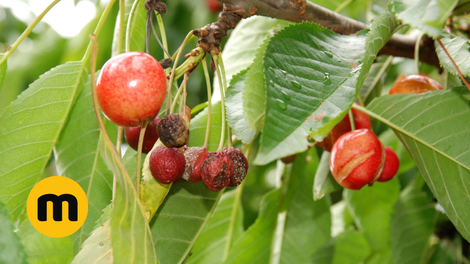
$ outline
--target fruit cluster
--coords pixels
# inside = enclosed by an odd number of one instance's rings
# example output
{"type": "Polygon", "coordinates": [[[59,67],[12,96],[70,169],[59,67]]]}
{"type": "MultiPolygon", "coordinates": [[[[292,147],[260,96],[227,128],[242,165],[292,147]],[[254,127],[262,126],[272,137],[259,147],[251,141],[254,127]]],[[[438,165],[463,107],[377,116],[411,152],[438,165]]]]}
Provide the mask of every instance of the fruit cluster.
{"type": "Polygon", "coordinates": [[[116,124],[126,127],[124,134],[129,146],[138,151],[139,139],[144,121],[149,121],[144,136],[142,146],[142,153],[149,153],[159,138],[163,145],[157,147],[151,152],[149,165],[152,175],[160,182],[166,184],[173,182],[178,179],[194,182],[203,181],[207,188],[213,191],[218,191],[227,186],[238,186],[244,179],[248,169],[248,163],[246,158],[239,149],[232,148],[225,148],[221,151],[209,152],[204,147],[185,147],[189,140],[189,127],[191,116],[191,110],[186,105],[180,114],[170,114],[162,118],[157,115],[162,105],[166,92],[166,78],[162,67],[153,57],[145,53],[137,52],[128,52],[116,56],[110,59],[103,67],[98,78],[96,89],[98,102],[104,114],[116,124]]]}

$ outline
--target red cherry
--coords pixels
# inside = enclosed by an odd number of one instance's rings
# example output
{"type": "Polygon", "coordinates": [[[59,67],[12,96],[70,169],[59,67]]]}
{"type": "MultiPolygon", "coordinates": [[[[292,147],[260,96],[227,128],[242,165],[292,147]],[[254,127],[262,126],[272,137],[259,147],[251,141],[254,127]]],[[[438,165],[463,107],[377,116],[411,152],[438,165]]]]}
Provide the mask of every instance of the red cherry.
{"type": "Polygon", "coordinates": [[[184,179],[191,182],[197,182],[201,180],[200,173],[200,166],[203,162],[209,153],[204,147],[189,147],[191,148],[187,148],[184,152],[184,154],[186,161],[186,165],[184,173],[182,177],[184,179]],[[197,167],[196,169],[196,163],[200,156],[201,157],[202,157],[197,167]]]}
{"type": "Polygon", "coordinates": [[[384,166],[383,170],[380,176],[377,180],[377,181],[381,182],[385,182],[391,180],[396,174],[399,168],[399,161],[398,157],[391,147],[385,147],[385,152],[386,154],[384,166]]]}
{"type": "Polygon", "coordinates": [[[394,84],[389,93],[390,94],[415,94],[439,90],[443,90],[443,87],[436,81],[426,76],[422,75],[409,75],[405,77],[399,77],[394,84]]]}
{"type": "Polygon", "coordinates": [[[203,148],[203,149],[199,154],[192,167],[191,173],[190,176],[189,181],[194,182],[202,181],[201,180],[201,167],[204,162],[208,156],[209,154],[209,152],[205,149],[207,148],[203,148]]]}
{"type": "MultiPolygon", "coordinates": [[[[144,135],[144,139],[142,149],[142,153],[148,153],[152,148],[158,139],[157,128],[157,124],[161,118],[157,115],[148,125],[144,135]]],[[[131,147],[135,150],[138,150],[138,143],[141,130],[142,126],[137,127],[125,127],[125,137],[130,147],[131,147]]]]}
{"type": "Polygon", "coordinates": [[[364,185],[373,183],[381,173],[385,159],[385,151],[382,144],[374,133],[366,129],[361,129],[346,133],[337,140],[332,149],[330,159],[330,169],[336,181],[342,186],[349,189],[357,190],[361,189],[364,185]]]}
{"type": "Polygon", "coordinates": [[[181,177],[184,172],[186,162],[183,153],[179,149],[175,148],[168,148],[165,146],[157,146],[152,152],[150,157],[149,166],[152,174],[155,179],[164,184],[168,184],[172,182],[181,177]]]}
{"type": "Polygon", "coordinates": [[[96,93],[100,107],[104,114],[114,123],[123,126],[130,127],[139,126],[144,119],[151,120],[157,115],[162,105],[166,91],[166,77],[163,69],[156,59],[146,53],[138,52],[129,52],[114,56],[106,62],[101,70],[97,80],[96,89],[96,93]]]}
{"type": "Polygon", "coordinates": [[[222,5],[219,1],[215,0],[206,0],[206,5],[212,12],[217,13],[218,13],[223,10],[223,6],[222,5]]]}

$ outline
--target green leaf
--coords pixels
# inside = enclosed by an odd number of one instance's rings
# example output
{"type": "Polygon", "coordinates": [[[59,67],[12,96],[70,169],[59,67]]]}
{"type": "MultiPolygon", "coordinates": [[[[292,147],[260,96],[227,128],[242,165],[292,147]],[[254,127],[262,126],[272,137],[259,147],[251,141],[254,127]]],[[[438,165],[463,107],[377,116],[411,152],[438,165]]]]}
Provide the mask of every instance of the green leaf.
{"type": "Polygon", "coordinates": [[[225,99],[226,101],[227,121],[229,125],[233,128],[233,132],[243,143],[248,144],[253,141],[253,140],[256,135],[256,131],[252,131],[249,126],[245,117],[243,110],[243,103],[242,94],[244,90],[246,77],[246,69],[238,74],[233,77],[227,90],[225,99]]]}
{"type": "Polygon", "coordinates": [[[470,133],[467,120],[470,120],[470,94],[466,87],[461,86],[447,91],[437,91],[414,95],[408,94],[403,94],[381,97],[371,102],[366,113],[390,126],[395,132],[400,140],[408,150],[415,161],[428,186],[445,210],[448,216],[462,236],[468,240],[470,239],[470,219],[466,216],[470,208],[470,197],[467,190],[470,189],[470,185],[466,179],[470,176],[470,133]]]}
{"type": "Polygon", "coordinates": [[[390,249],[390,235],[391,237],[390,226],[391,214],[399,197],[400,188],[398,180],[396,178],[385,183],[377,182],[371,187],[368,186],[364,187],[359,191],[344,189],[344,196],[348,207],[358,227],[364,234],[372,249],[377,252],[384,253],[390,249]]]}
{"type": "Polygon", "coordinates": [[[100,140],[100,153],[107,165],[115,175],[116,181],[116,191],[114,195],[113,209],[110,222],[111,230],[111,238],[114,263],[156,263],[156,258],[151,235],[144,212],[135,189],[127,172],[120,160],[115,148],[104,140],[100,140]]]}
{"type": "Polygon", "coordinates": [[[34,228],[28,218],[22,222],[18,228],[18,233],[24,246],[26,252],[28,256],[28,263],[31,264],[58,263],[71,263],[74,256],[74,251],[73,247],[72,236],[69,236],[61,238],[55,238],[46,236],[42,234],[34,228]]]}
{"type": "Polygon", "coordinates": [[[208,190],[202,182],[195,183],[187,182],[182,183],[174,183],[165,200],[150,223],[155,249],[160,263],[180,263],[185,260],[199,235],[208,221],[220,198],[222,191],[214,192],[208,190]]]}
{"type": "Polygon", "coordinates": [[[364,36],[345,36],[339,35],[317,25],[308,23],[303,23],[290,26],[278,32],[269,42],[264,59],[265,77],[267,81],[267,103],[265,121],[262,131],[264,132],[261,136],[261,146],[255,164],[266,164],[275,159],[306,150],[308,145],[307,138],[311,131],[315,135],[325,135],[333,126],[332,118],[337,122],[344,116],[347,109],[355,98],[356,94],[355,82],[357,75],[359,60],[364,54],[364,36]]]}
{"type": "Polygon", "coordinates": [[[391,221],[391,237],[392,253],[395,263],[411,264],[418,263],[424,263],[425,253],[427,249],[429,238],[433,233],[436,221],[436,211],[433,206],[426,197],[426,194],[416,189],[416,185],[412,184],[403,190],[395,206],[391,221]]]}
{"type": "Polygon", "coordinates": [[[232,244],[244,232],[243,227],[243,211],[240,205],[240,197],[236,195],[240,192],[239,188],[223,194],[215,210],[201,234],[197,239],[191,253],[193,253],[187,262],[188,264],[195,263],[201,263],[208,264],[212,263],[216,264],[223,263],[224,252],[226,251],[228,241],[232,244]],[[231,223],[234,225],[230,227],[231,223]]]}
{"type": "MultiPolygon", "coordinates": [[[[1,91],[4,79],[6,75],[7,65],[7,61],[6,61],[1,65],[0,66],[0,91],[1,91]]],[[[4,56],[4,54],[0,54],[0,61],[4,56]]]]}
{"type": "MultiPolygon", "coordinates": [[[[72,108],[67,121],[59,137],[59,139],[54,149],[54,155],[56,159],[56,166],[58,174],[70,178],[79,183],[87,195],[89,206],[88,214],[85,223],[78,231],[73,234],[75,252],[78,252],[80,246],[92,231],[96,221],[100,218],[103,209],[110,203],[112,196],[113,174],[107,167],[100,155],[98,145],[100,134],[98,123],[95,116],[91,94],[90,80],[88,78],[81,92],[72,108]]],[[[113,133],[113,138],[116,138],[116,126],[110,122],[106,122],[113,133]]]]}
{"type": "Polygon", "coordinates": [[[390,68],[393,57],[391,56],[386,56],[384,59],[383,56],[377,59],[377,62],[373,63],[367,76],[361,88],[360,93],[362,100],[366,105],[375,98],[382,95],[382,88],[384,84],[386,73],[390,68]]]}
{"type": "MultiPolygon", "coordinates": [[[[193,147],[195,146],[200,147],[204,145],[204,142],[206,133],[207,123],[208,109],[207,106],[204,110],[199,113],[196,117],[191,120],[190,125],[190,138],[188,143],[188,147],[193,147]]],[[[221,106],[220,102],[211,105],[211,119],[209,140],[207,148],[208,151],[216,151],[219,145],[220,141],[222,121],[221,110],[221,106]]]]}
{"type": "Polygon", "coordinates": [[[43,75],[37,80],[13,102],[5,110],[0,118],[0,160],[5,161],[0,163],[0,198],[10,211],[12,218],[16,219],[24,209],[28,193],[41,176],[44,169],[51,155],[53,147],[57,141],[61,130],[64,125],[77,93],[82,89],[83,85],[82,75],[83,69],[81,62],[72,62],[55,67],[43,75]]]}
{"type": "Polygon", "coordinates": [[[330,233],[331,221],[330,204],[329,199],[324,199],[317,201],[313,201],[313,192],[312,188],[314,177],[313,171],[315,171],[318,165],[318,159],[315,149],[313,148],[307,152],[297,155],[292,168],[291,178],[288,191],[294,195],[288,207],[280,259],[280,263],[308,263],[315,251],[328,241],[331,237],[330,233]]]}
{"type": "Polygon", "coordinates": [[[457,0],[393,0],[393,9],[398,19],[402,20],[405,24],[409,24],[414,27],[416,27],[432,37],[438,37],[442,30],[447,19],[458,2],[457,0]]]}
{"type": "Polygon", "coordinates": [[[325,195],[338,190],[342,188],[336,181],[333,177],[331,173],[329,165],[330,157],[331,153],[325,150],[322,154],[318,167],[315,173],[313,188],[313,199],[316,201],[322,199],[325,195]]]}
{"type": "MultiPolygon", "coordinates": [[[[455,62],[464,76],[470,76],[470,45],[468,39],[451,34],[442,33],[440,38],[442,43],[449,53],[452,58],[455,62]]],[[[458,75],[457,69],[454,66],[452,62],[447,55],[444,50],[436,40],[435,42],[436,50],[440,63],[440,65],[454,75],[458,75]]]]}
{"type": "Polygon", "coordinates": [[[228,258],[224,263],[226,264],[231,263],[269,263],[271,247],[274,232],[276,227],[277,211],[278,206],[277,205],[279,197],[279,189],[275,189],[266,194],[261,201],[260,211],[260,215],[253,225],[248,228],[242,236],[237,239],[230,250],[228,258]]]}
{"type": "Polygon", "coordinates": [[[336,237],[330,240],[330,242],[326,244],[317,250],[314,255],[310,263],[315,264],[358,264],[363,262],[369,254],[370,254],[371,250],[363,234],[359,232],[350,230],[351,231],[346,231],[340,234],[336,237]]]}
{"type": "MultiPolygon", "coordinates": [[[[128,38],[130,41],[130,51],[145,51],[146,31],[146,27],[147,13],[144,5],[144,1],[140,0],[125,0],[125,7],[123,35],[124,39],[122,41],[122,47],[119,53],[123,53],[126,52],[126,42],[128,38]],[[131,17],[129,18],[134,2],[136,5],[134,11],[131,17]],[[128,24],[130,23],[129,30],[130,35],[126,36],[128,24]]],[[[114,32],[112,47],[112,54],[116,54],[117,44],[119,35],[120,27],[120,17],[119,12],[116,19],[115,31],[114,32]]]]}
{"type": "Polygon", "coordinates": [[[72,263],[80,264],[81,263],[113,263],[113,257],[111,243],[111,235],[110,218],[112,210],[110,203],[103,211],[102,215],[98,221],[97,226],[83,244],[81,250],[75,257],[72,263]]]}
{"type": "Polygon", "coordinates": [[[2,202],[0,202],[0,263],[23,264],[27,263],[27,255],[25,251],[24,247],[19,238],[16,232],[14,232],[14,224],[10,217],[11,217],[8,210],[2,202]]]}

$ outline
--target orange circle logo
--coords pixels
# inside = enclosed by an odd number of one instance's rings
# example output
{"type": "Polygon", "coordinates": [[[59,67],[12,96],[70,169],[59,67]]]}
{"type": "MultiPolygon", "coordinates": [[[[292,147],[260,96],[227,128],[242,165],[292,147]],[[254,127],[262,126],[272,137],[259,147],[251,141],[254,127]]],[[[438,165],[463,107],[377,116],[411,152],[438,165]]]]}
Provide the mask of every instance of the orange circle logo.
{"type": "Polygon", "coordinates": [[[64,237],[72,234],[78,230],[83,224],[86,218],[88,211],[88,203],[86,195],[80,185],[73,180],[62,176],[52,176],[42,180],[34,186],[29,195],[27,201],[27,214],[30,221],[35,228],[41,233],[50,237],[64,237]]]}

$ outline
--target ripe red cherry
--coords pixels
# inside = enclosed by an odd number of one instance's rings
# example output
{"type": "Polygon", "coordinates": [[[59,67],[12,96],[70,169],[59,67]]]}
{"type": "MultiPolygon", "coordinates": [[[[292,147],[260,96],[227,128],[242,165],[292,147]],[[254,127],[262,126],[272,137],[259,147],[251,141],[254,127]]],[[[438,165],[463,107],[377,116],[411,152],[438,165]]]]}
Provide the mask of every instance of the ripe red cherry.
{"type": "Polygon", "coordinates": [[[186,165],[184,173],[182,177],[184,179],[191,182],[197,182],[201,180],[200,171],[200,167],[206,158],[209,153],[204,147],[189,147],[184,151],[184,155],[186,160],[186,165]]]}
{"type": "MultiPolygon", "coordinates": [[[[331,151],[332,147],[339,137],[352,130],[350,121],[349,116],[349,112],[329,133],[322,142],[318,142],[317,145],[324,148],[327,151],[331,151]]],[[[370,117],[366,114],[353,108],[352,109],[353,118],[356,129],[366,129],[371,130],[371,126],[372,128],[370,117]]]]}
{"type": "Polygon", "coordinates": [[[374,133],[366,129],[361,129],[346,133],[337,140],[332,149],[330,159],[330,169],[336,181],[342,186],[349,189],[358,190],[367,184],[372,184],[380,175],[382,171],[385,158],[385,151],[382,144],[374,133]]]}
{"type": "Polygon", "coordinates": [[[422,75],[410,75],[398,78],[391,89],[389,94],[402,94],[400,93],[409,94],[415,94],[439,90],[443,90],[443,87],[436,81],[426,76],[422,75]]]}
{"type": "Polygon", "coordinates": [[[206,0],[206,5],[211,11],[215,13],[219,13],[223,8],[222,4],[216,0],[206,0]]]}
{"type": "MultiPolygon", "coordinates": [[[[144,135],[144,139],[142,149],[142,153],[148,153],[152,148],[158,139],[157,128],[157,124],[161,118],[157,115],[148,125],[144,135]]],[[[141,130],[142,126],[137,127],[125,127],[125,137],[130,147],[131,147],[135,150],[138,150],[138,143],[141,130]]]]}
{"type": "Polygon", "coordinates": [[[130,127],[139,126],[144,119],[151,120],[157,115],[162,105],[166,91],[166,78],[163,69],[156,59],[146,53],[138,52],[129,52],[114,56],[106,62],[101,70],[97,80],[96,89],[96,93],[100,107],[104,114],[114,123],[123,126],[130,127]]]}
{"type": "Polygon", "coordinates": [[[396,174],[399,168],[399,161],[398,157],[391,147],[385,147],[385,152],[386,154],[384,166],[383,170],[380,176],[377,180],[377,181],[381,182],[385,182],[391,180],[396,174]]]}
{"type": "Polygon", "coordinates": [[[186,162],[183,153],[179,149],[175,148],[168,148],[165,146],[157,146],[152,152],[150,157],[149,166],[152,174],[155,179],[164,184],[168,184],[172,182],[181,177],[184,172],[186,162]]]}

